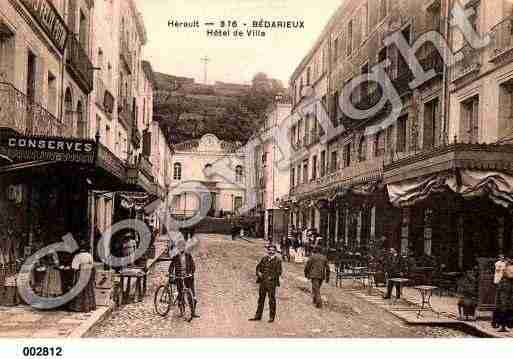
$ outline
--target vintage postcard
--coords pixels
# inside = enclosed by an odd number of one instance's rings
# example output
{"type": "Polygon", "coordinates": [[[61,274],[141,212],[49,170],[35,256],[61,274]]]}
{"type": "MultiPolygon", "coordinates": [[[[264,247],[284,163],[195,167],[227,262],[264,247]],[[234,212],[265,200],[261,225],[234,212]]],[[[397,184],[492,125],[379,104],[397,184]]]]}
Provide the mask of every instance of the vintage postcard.
{"type": "MultiPolygon", "coordinates": [[[[439,338],[513,338],[513,0],[81,0],[0,0],[0,338],[439,338]]],[[[61,347],[23,347],[20,356],[63,356],[61,347]]]]}

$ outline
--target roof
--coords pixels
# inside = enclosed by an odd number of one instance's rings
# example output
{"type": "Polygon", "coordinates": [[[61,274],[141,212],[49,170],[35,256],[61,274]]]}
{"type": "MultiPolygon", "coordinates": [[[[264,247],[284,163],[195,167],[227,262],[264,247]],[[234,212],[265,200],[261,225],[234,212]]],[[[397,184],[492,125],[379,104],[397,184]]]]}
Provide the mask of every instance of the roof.
{"type": "Polygon", "coordinates": [[[334,13],[329,20],[316,40],[313,46],[306,55],[301,61],[294,71],[290,78],[290,83],[292,83],[293,79],[297,78],[307,65],[315,54],[326,38],[331,31],[337,20],[342,13],[346,6],[347,0],[342,0],[341,4],[334,13]]]}
{"type": "Polygon", "coordinates": [[[151,83],[154,88],[156,88],[156,81],[152,67],[150,62],[144,60],[141,62],[142,68],[147,78],[151,83]]]}

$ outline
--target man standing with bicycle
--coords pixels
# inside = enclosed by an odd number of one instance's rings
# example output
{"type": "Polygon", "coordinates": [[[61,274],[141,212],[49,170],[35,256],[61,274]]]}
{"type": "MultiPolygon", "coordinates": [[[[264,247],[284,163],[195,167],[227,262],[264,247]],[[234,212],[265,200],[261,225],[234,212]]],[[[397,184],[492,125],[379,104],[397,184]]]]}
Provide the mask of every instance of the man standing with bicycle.
{"type": "Polygon", "coordinates": [[[269,323],[274,322],[276,314],[276,287],[280,286],[280,277],[282,273],[282,263],[280,258],[276,254],[276,249],[275,245],[271,244],[267,246],[267,254],[259,263],[256,268],[257,282],[259,285],[259,294],[258,305],[255,317],[248,320],[251,321],[260,321],[262,318],[266,295],[269,297],[269,306],[270,312],[269,323]]]}
{"type": "Polygon", "coordinates": [[[170,278],[185,278],[182,280],[177,280],[176,283],[179,295],[181,296],[183,292],[183,284],[187,288],[191,290],[193,297],[194,304],[193,309],[192,318],[197,318],[199,317],[195,312],[197,301],[194,283],[195,265],[194,260],[191,254],[186,252],[186,243],[184,239],[179,239],[176,244],[176,246],[178,253],[172,258],[169,270],[169,274],[170,278]]]}

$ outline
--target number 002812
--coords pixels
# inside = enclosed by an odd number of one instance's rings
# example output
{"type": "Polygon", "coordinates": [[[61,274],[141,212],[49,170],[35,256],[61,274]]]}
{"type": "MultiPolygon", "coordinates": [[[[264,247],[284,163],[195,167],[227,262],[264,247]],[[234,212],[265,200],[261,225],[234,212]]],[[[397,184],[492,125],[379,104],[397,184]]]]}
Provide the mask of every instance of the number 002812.
{"type": "Polygon", "coordinates": [[[63,355],[62,352],[62,348],[60,347],[23,347],[22,354],[26,357],[60,357],[63,355]]]}

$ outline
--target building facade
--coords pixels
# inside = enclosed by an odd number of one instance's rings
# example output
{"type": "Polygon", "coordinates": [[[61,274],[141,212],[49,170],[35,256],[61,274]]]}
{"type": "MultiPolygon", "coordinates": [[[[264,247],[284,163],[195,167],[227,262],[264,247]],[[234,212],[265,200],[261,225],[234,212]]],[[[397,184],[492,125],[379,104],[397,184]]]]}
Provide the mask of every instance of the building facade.
{"type": "Polygon", "coordinates": [[[245,201],[245,155],[240,143],[233,143],[220,140],[214,135],[206,134],[198,140],[193,140],[175,145],[172,161],[172,177],[170,188],[171,212],[176,215],[182,215],[188,217],[195,214],[200,207],[200,198],[193,189],[195,183],[200,183],[203,191],[210,193],[211,205],[207,215],[216,217],[232,214],[237,214],[244,205],[245,201]],[[177,195],[172,195],[175,188],[177,195]]]}
{"type": "Polygon", "coordinates": [[[315,227],[320,231],[329,247],[366,252],[379,237],[385,239],[385,246],[394,247],[411,256],[434,256],[444,266],[455,270],[472,268],[480,257],[490,257],[511,249],[511,217],[508,213],[511,195],[509,162],[512,158],[509,140],[511,57],[511,1],[469,1],[465,6],[456,1],[440,0],[355,0],[344,2],[327,24],[318,40],[291,77],[290,84],[294,98],[293,114],[305,113],[291,127],[291,140],[295,149],[295,174],[291,175],[290,218],[301,227],[315,227]],[[490,34],[492,43],[481,50],[471,50],[471,38],[465,37],[457,27],[450,26],[452,11],[458,5],[474,11],[468,20],[481,39],[490,34]],[[432,70],[429,77],[420,78],[413,59],[417,59],[422,71],[432,70]],[[311,110],[312,90],[317,103],[327,111],[311,110]],[[454,64],[442,60],[451,54],[462,54],[454,64]],[[350,112],[351,107],[361,111],[371,111],[365,116],[356,116],[350,112]],[[353,79],[367,79],[351,89],[353,79]],[[394,86],[383,91],[377,82],[394,86]],[[426,42],[425,34],[440,34],[426,42]],[[324,93],[323,81],[327,82],[326,99],[324,93]],[[380,63],[384,71],[377,71],[380,63]]]}
{"type": "Polygon", "coordinates": [[[260,226],[266,239],[280,235],[285,225],[284,220],[288,223],[288,218],[284,218],[280,203],[288,198],[289,190],[290,167],[284,162],[279,162],[291,151],[289,142],[278,143],[273,135],[281,128],[287,128],[285,121],[290,118],[291,105],[289,97],[278,100],[271,107],[267,114],[263,125],[249,141],[245,146],[246,160],[246,166],[248,175],[246,181],[247,197],[252,196],[254,201],[251,210],[253,214],[261,217],[260,226]]]}
{"type": "Polygon", "coordinates": [[[78,243],[96,244],[98,230],[101,234],[116,220],[117,204],[135,193],[146,202],[165,195],[165,169],[169,171],[171,151],[152,121],[153,83],[151,66],[142,62],[142,47],[147,41],[142,19],[132,0],[103,1],[83,0],[5,0],[0,10],[0,204],[4,214],[1,218],[3,242],[0,258],[3,266],[15,275],[16,264],[45,246],[62,240],[62,236],[71,233],[78,243]],[[150,160],[157,162],[155,171],[150,160]]]}

